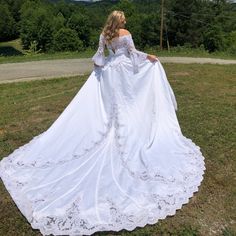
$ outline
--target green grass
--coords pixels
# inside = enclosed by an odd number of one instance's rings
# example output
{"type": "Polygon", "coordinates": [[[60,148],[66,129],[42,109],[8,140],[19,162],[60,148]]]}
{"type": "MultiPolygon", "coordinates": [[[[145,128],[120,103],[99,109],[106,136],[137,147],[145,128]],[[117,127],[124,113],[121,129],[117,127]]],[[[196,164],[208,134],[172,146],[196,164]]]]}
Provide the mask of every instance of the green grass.
{"type": "Polygon", "coordinates": [[[5,42],[0,42],[0,54],[5,55],[14,55],[14,53],[15,52],[15,54],[25,54],[25,52],[22,48],[21,41],[20,39],[16,39],[14,40],[13,40],[5,42]],[[13,49],[16,51],[12,51],[9,49],[13,49]]]}
{"type": "MultiPolygon", "coordinates": [[[[203,181],[198,191],[182,209],[177,211],[174,216],[170,216],[154,225],[148,225],[143,228],[138,228],[130,232],[123,230],[118,233],[102,232],[94,235],[109,235],[166,236],[170,235],[179,236],[209,236],[214,235],[231,236],[236,235],[236,189],[235,185],[236,171],[235,134],[234,130],[236,113],[235,104],[235,83],[236,66],[230,65],[163,64],[170,83],[175,93],[178,104],[177,114],[182,131],[185,136],[192,139],[196,144],[200,146],[206,162],[206,170],[203,181]]],[[[6,156],[20,146],[28,142],[36,135],[46,130],[66,107],[87,79],[88,75],[86,76],[13,83],[0,85],[0,157],[6,156]]],[[[16,206],[1,181],[0,188],[0,235],[9,236],[29,236],[40,235],[39,230],[33,230],[16,206]]]]}
{"type": "Polygon", "coordinates": [[[223,52],[217,51],[213,53],[208,53],[207,51],[203,51],[199,49],[192,49],[184,48],[180,49],[176,48],[172,48],[169,52],[166,50],[160,51],[152,49],[149,49],[145,50],[149,53],[152,53],[158,55],[158,56],[171,57],[186,57],[211,58],[217,58],[229,60],[236,60],[236,55],[228,54],[227,52],[223,52]]]}
{"type": "MultiPolygon", "coordinates": [[[[7,42],[0,42],[0,63],[9,63],[22,62],[31,61],[59,59],[85,58],[89,58],[93,56],[96,51],[97,50],[89,48],[84,51],[80,52],[66,52],[44,53],[29,53],[25,50],[22,49],[21,43],[20,39],[7,42]]],[[[231,55],[226,52],[219,52],[209,53],[201,48],[197,49],[191,49],[187,47],[175,47],[171,48],[169,52],[166,50],[160,51],[158,48],[160,47],[154,47],[150,48],[146,48],[142,51],[159,56],[192,57],[204,57],[213,58],[232,59],[236,59],[236,55],[231,55]]]]}

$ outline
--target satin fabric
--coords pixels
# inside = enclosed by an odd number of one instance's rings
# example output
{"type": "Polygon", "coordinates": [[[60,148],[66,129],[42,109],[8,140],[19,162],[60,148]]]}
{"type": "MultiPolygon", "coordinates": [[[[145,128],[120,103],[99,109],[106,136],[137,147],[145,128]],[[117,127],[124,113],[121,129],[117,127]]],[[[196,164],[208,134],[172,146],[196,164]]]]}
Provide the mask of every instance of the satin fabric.
{"type": "Polygon", "coordinates": [[[98,231],[105,231],[109,230],[118,231],[122,229],[132,230],[137,227],[155,223],[169,215],[174,215],[189,199],[196,192],[203,178],[205,167],[204,158],[199,147],[193,141],[182,134],[176,114],[177,108],[177,102],[162,65],[160,61],[153,63],[146,59],[138,64],[139,72],[134,74],[133,67],[133,62],[128,51],[123,48],[104,59],[104,67],[95,67],[85,83],[60,115],[46,131],[36,136],[28,143],[15,150],[0,161],[0,175],[5,186],[19,209],[34,229],[39,229],[43,235],[90,235],[98,231]]]}

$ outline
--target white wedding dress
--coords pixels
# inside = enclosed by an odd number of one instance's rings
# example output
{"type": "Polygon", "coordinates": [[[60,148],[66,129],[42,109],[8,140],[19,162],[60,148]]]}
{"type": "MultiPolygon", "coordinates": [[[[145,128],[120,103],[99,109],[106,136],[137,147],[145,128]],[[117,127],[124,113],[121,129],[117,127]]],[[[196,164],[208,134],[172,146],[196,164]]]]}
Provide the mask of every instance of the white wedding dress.
{"type": "Polygon", "coordinates": [[[160,62],[151,62],[146,58],[147,54],[136,49],[130,34],[116,38],[108,46],[101,33],[98,49],[92,60],[97,64],[85,83],[62,113],[46,131],[34,137],[31,141],[17,149],[0,162],[0,175],[5,186],[19,209],[34,229],[39,229],[43,235],[90,235],[98,231],[118,231],[122,229],[130,230],[149,224],[153,224],[169,215],[174,215],[196,192],[203,179],[205,167],[204,158],[198,146],[182,134],[176,115],[177,105],[174,94],[169,84],[164,70],[160,62]],[[109,51],[109,56],[105,57],[104,52],[105,45],[109,51]]]}

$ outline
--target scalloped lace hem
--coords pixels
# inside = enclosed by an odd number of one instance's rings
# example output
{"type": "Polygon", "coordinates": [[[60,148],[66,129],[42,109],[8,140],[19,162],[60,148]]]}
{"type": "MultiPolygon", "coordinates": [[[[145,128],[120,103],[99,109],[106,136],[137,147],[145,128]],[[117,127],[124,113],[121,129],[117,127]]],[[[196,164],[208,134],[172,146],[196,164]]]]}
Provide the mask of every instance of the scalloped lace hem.
{"type": "MultiPolygon", "coordinates": [[[[33,206],[29,200],[22,196],[20,192],[12,182],[9,176],[1,172],[1,165],[0,168],[0,175],[8,191],[10,192],[13,199],[18,207],[31,225],[33,229],[38,229],[44,235],[72,235],[76,236],[83,235],[90,235],[99,231],[119,231],[123,229],[130,231],[134,230],[137,227],[143,227],[148,224],[152,225],[158,222],[159,220],[164,219],[168,216],[175,215],[177,210],[181,209],[183,205],[188,203],[195,192],[197,192],[202,181],[205,170],[205,166],[204,157],[201,152],[199,147],[190,139],[183,136],[186,145],[191,146],[197,155],[196,156],[198,170],[195,174],[196,177],[193,182],[175,195],[169,198],[160,199],[159,196],[154,194],[146,197],[150,199],[150,203],[153,207],[144,211],[142,209],[141,214],[131,214],[127,215],[123,213],[115,203],[113,199],[106,202],[110,203],[111,217],[112,223],[90,224],[87,219],[80,216],[80,210],[74,201],[73,204],[68,210],[66,215],[62,217],[52,216],[36,219],[33,215],[33,206]],[[170,204],[170,202],[174,202],[174,204],[170,204]],[[164,211],[160,211],[160,209],[164,209],[164,211]]],[[[43,134],[40,134],[30,141],[33,142],[43,134]]],[[[18,149],[24,148],[22,147],[18,149]]]]}

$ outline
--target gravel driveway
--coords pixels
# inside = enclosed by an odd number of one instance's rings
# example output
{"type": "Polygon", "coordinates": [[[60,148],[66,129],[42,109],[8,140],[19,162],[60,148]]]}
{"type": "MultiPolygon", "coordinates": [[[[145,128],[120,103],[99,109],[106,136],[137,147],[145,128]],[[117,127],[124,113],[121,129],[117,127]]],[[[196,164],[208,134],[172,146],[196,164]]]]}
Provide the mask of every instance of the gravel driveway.
{"type": "MultiPolygon", "coordinates": [[[[66,59],[48,60],[36,61],[17,63],[12,63],[0,64],[0,83],[4,83],[29,80],[51,78],[66,77],[78,75],[89,74],[93,69],[93,63],[91,58],[82,58],[80,59],[66,59]]],[[[160,63],[198,63],[203,64],[207,63],[216,64],[236,64],[236,60],[229,60],[209,58],[203,58],[181,57],[159,57],[160,63]]]]}

